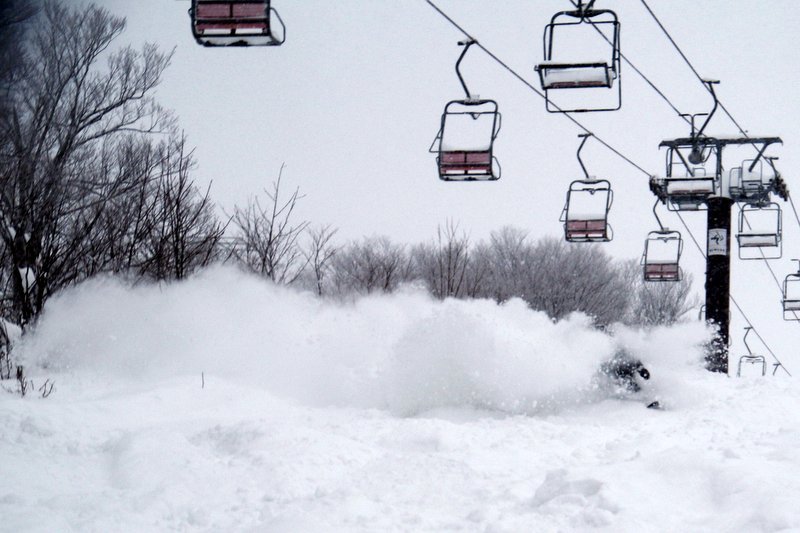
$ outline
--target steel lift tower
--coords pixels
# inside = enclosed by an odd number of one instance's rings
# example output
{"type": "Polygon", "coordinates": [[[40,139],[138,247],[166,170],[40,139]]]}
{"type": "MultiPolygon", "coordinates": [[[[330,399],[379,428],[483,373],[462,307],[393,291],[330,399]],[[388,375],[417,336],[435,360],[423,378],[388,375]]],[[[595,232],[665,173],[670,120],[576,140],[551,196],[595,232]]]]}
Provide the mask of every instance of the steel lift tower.
{"type": "MultiPolygon", "coordinates": [[[[785,200],[789,197],[785,185],[775,167],[774,158],[764,155],[770,145],[783,142],[779,137],[712,137],[703,133],[718,105],[713,85],[718,81],[704,81],[714,100],[714,106],[710,113],[688,115],[693,130],[690,136],[661,142],[660,147],[666,148],[666,177],[651,177],[650,189],[672,211],[707,211],[707,230],[705,296],[706,320],[717,329],[717,334],[708,349],[706,359],[708,370],[727,373],[730,317],[731,222],[733,203],[742,203],[752,211],[774,210],[777,205],[771,202],[771,195],[775,194],[785,200]],[[727,171],[723,165],[723,153],[726,146],[751,145],[757,152],[754,157],[727,171]],[[706,117],[701,127],[695,130],[695,119],[702,116],[706,117]]],[[[738,228],[740,256],[743,249],[750,248],[757,249],[761,256],[752,258],[767,258],[763,252],[780,244],[780,215],[777,225],[758,233],[751,232],[744,207],[738,228]]]]}

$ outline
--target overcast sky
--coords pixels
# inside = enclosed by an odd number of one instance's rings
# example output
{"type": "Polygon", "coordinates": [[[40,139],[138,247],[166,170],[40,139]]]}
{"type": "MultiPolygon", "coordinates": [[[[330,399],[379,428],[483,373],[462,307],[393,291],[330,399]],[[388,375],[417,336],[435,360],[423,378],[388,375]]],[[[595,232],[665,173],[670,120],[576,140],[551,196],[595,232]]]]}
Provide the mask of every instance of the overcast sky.
{"type": "MultiPolygon", "coordinates": [[[[159,100],[177,113],[190,145],[196,147],[198,184],[213,182],[212,197],[227,210],[268,188],[285,162],[284,185],[305,194],[299,215],[313,222],[338,227],[340,242],[378,233],[408,244],[432,238],[438,225],[452,218],[477,242],[505,224],[525,228],[533,237],[563,235],[559,217],[569,182],[582,176],[575,154],[580,130],[563,116],[547,113],[541,99],[474,46],[465,59],[462,69],[472,92],[497,100],[504,123],[494,149],[504,171],[500,181],[489,183],[445,183],[437,179],[435,156],[426,152],[437,131],[444,104],[463,95],[453,68],[463,36],[422,0],[273,0],[287,27],[286,43],[280,47],[209,49],[196,45],[191,34],[187,0],[98,0],[99,4],[129,20],[122,42],[151,41],[176,52],[158,92],[159,100]]],[[[751,135],[781,135],[785,144],[772,150],[790,187],[800,189],[794,170],[798,165],[798,51],[796,43],[800,14],[794,1],[647,0],[702,76],[722,80],[717,90],[722,102],[751,135]]],[[[554,12],[571,7],[567,0],[438,0],[437,4],[484,45],[538,87],[533,66],[542,59],[542,31],[554,12]]],[[[664,174],[665,153],[657,148],[660,140],[689,135],[688,126],[624,63],[622,69],[622,111],[579,115],[577,120],[652,174],[664,174]]],[[[709,111],[712,100],[638,0],[598,0],[596,6],[616,10],[622,25],[622,52],[685,113],[709,111]]],[[[616,236],[605,248],[617,258],[640,257],[646,232],[656,228],[646,176],[591,139],[582,153],[589,173],[610,180],[616,195],[610,218],[616,236]]],[[[798,324],[780,322],[780,293],[762,263],[734,261],[733,293],[775,339],[800,339],[798,324]]],[[[780,278],[793,269],[788,257],[800,256],[798,224],[787,211],[784,259],[772,263],[780,278]]],[[[702,290],[705,263],[686,234],[685,269],[694,275],[696,289],[702,290]]],[[[690,213],[684,217],[704,248],[705,213],[690,213]]],[[[710,134],[737,133],[734,125],[719,112],[706,131],[710,134]]],[[[682,230],[678,218],[661,208],[665,225],[682,230]]],[[[734,320],[732,334],[739,338],[742,323],[734,320]]]]}

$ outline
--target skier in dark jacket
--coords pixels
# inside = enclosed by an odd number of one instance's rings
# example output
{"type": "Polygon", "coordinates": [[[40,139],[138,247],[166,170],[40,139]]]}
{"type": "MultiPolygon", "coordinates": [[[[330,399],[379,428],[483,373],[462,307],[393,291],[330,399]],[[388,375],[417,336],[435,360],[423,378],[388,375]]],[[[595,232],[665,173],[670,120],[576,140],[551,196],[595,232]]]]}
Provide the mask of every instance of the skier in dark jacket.
{"type": "Polygon", "coordinates": [[[644,366],[641,361],[630,356],[624,352],[617,352],[613,358],[605,363],[601,367],[601,371],[610,378],[617,385],[627,391],[632,392],[637,392],[642,388],[637,381],[637,375],[645,380],[649,380],[650,376],[649,372],[644,366]]]}
{"type": "MultiPolygon", "coordinates": [[[[634,357],[625,350],[620,350],[615,353],[613,358],[601,365],[601,372],[610,379],[615,386],[622,392],[627,393],[637,393],[642,389],[638,379],[646,380],[650,380],[650,373],[640,360],[634,357]]],[[[653,401],[646,406],[649,408],[660,408],[659,401],[653,401]]]]}

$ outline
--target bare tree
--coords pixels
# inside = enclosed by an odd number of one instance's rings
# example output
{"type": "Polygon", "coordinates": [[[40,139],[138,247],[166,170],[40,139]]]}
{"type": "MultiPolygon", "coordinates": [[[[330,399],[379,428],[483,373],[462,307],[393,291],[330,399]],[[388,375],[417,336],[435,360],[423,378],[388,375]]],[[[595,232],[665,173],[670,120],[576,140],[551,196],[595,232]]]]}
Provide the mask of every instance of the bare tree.
{"type": "Polygon", "coordinates": [[[572,312],[580,311],[592,316],[598,324],[607,324],[622,320],[628,313],[631,297],[627,279],[621,273],[620,268],[599,247],[590,245],[570,245],[558,239],[546,238],[532,244],[525,231],[511,227],[506,227],[492,233],[489,243],[478,246],[474,254],[475,268],[482,268],[486,272],[475,295],[492,298],[499,302],[515,297],[523,299],[531,308],[543,311],[557,321],[572,312]]]}
{"type": "Polygon", "coordinates": [[[75,244],[84,240],[84,235],[94,230],[109,199],[121,194],[133,185],[104,174],[97,153],[99,146],[121,134],[159,131],[172,125],[172,117],[155,103],[151,95],[170,59],[171,54],[162,54],[154,45],[146,44],[140,52],[127,47],[113,53],[107,50],[124,29],[125,21],[94,5],[78,9],[59,2],[47,2],[36,18],[25,47],[27,54],[15,68],[25,75],[12,76],[8,89],[7,110],[0,117],[0,236],[8,249],[15,313],[21,324],[27,322],[40,311],[46,298],[56,290],[75,279],[75,244]],[[99,59],[105,54],[108,66],[102,70],[98,67],[99,59]]]}
{"type": "Polygon", "coordinates": [[[526,288],[529,284],[531,270],[534,266],[534,259],[533,248],[528,239],[527,233],[517,228],[505,227],[491,233],[489,243],[479,249],[477,254],[486,271],[486,280],[479,292],[480,296],[493,298],[498,302],[502,302],[512,297],[524,297],[526,288]]]}
{"type": "Polygon", "coordinates": [[[268,200],[265,207],[258,198],[252,198],[245,210],[235,206],[232,222],[235,229],[234,242],[234,257],[253,271],[281,284],[292,284],[301,276],[310,259],[304,255],[298,240],[310,223],[306,221],[295,222],[293,216],[298,201],[304,197],[299,194],[299,187],[284,201],[281,197],[281,182],[284,168],[283,164],[271,191],[264,190],[268,200]]]}
{"type": "Polygon", "coordinates": [[[458,225],[449,220],[444,227],[440,225],[437,229],[437,237],[435,241],[429,244],[418,245],[412,251],[412,256],[418,275],[426,284],[429,290],[436,298],[443,299],[449,297],[465,297],[469,291],[470,281],[468,277],[471,260],[469,240],[466,234],[458,232],[458,225]]]}
{"type": "Polygon", "coordinates": [[[87,277],[103,271],[119,273],[133,272],[143,274],[150,260],[148,244],[155,233],[159,220],[163,215],[160,202],[160,180],[171,174],[167,167],[170,163],[169,150],[164,142],[156,144],[150,136],[132,135],[121,139],[109,157],[108,172],[115,173],[134,184],[125,194],[111,198],[103,211],[102,224],[91,238],[90,249],[85,258],[91,263],[84,268],[87,277]]]}
{"type": "Polygon", "coordinates": [[[321,297],[324,293],[325,282],[331,267],[331,263],[337,252],[337,250],[332,241],[337,231],[330,226],[326,225],[309,230],[310,243],[304,253],[308,265],[310,265],[313,278],[313,283],[316,293],[321,297]]]}
{"type": "Polygon", "coordinates": [[[606,253],[597,245],[572,245],[559,239],[545,238],[538,242],[533,252],[537,259],[536,264],[531,271],[531,284],[525,291],[524,298],[532,308],[544,311],[554,319],[560,319],[572,312],[579,311],[592,316],[598,325],[606,325],[623,320],[630,305],[631,295],[629,288],[618,267],[606,253]]]}
{"type": "Polygon", "coordinates": [[[485,242],[480,242],[470,250],[470,258],[466,267],[466,273],[462,297],[469,298],[481,298],[488,297],[488,292],[487,287],[490,281],[492,272],[491,249],[485,242]]]}
{"type": "Polygon", "coordinates": [[[137,219],[135,223],[152,227],[149,243],[149,257],[140,267],[141,273],[160,280],[178,280],[184,278],[198,269],[207,265],[217,257],[219,243],[226,229],[217,219],[210,197],[210,184],[203,194],[195,185],[190,176],[190,171],[194,164],[192,152],[185,153],[185,138],[163,145],[164,154],[160,159],[162,163],[162,175],[159,181],[157,204],[149,224],[137,219]]]}
{"type": "Polygon", "coordinates": [[[370,237],[358,242],[351,243],[334,256],[332,265],[333,269],[333,287],[337,294],[344,296],[351,294],[369,294],[375,292],[391,292],[397,289],[401,284],[414,279],[413,266],[405,246],[393,243],[388,237],[370,237]]]}
{"type": "Polygon", "coordinates": [[[644,282],[642,268],[637,261],[629,261],[623,268],[633,297],[629,314],[623,321],[628,324],[644,326],[655,326],[670,325],[676,323],[690,310],[699,306],[699,300],[696,295],[692,296],[692,275],[686,275],[680,282],[644,282]]]}
{"type": "Polygon", "coordinates": [[[207,188],[204,194],[194,185],[190,173],[194,165],[192,152],[186,153],[185,138],[175,137],[156,143],[153,137],[128,134],[115,143],[105,143],[98,155],[98,172],[114,181],[125,181],[131,186],[105,201],[89,206],[80,213],[84,218],[88,213],[96,223],[85,231],[72,231],[82,239],[71,244],[77,262],[69,263],[76,281],[103,272],[123,273],[133,277],[163,280],[180,279],[217,258],[224,226],[218,222],[207,188]]]}
{"type": "Polygon", "coordinates": [[[64,231],[76,237],[76,241],[71,243],[74,261],[64,263],[73,274],[76,281],[103,272],[117,272],[126,271],[134,265],[139,257],[142,243],[149,234],[149,229],[142,230],[143,221],[154,219],[153,210],[156,204],[157,188],[156,177],[161,154],[151,138],[143,135],[125,135],[103,143],[95,154],[96,164],[95,172],[114,182],[125,182],[130,185],[124,190],[103,202],[99,201],[75,212],[73,218],[65,217],[64,224],[90,212],[97,217],[96,223],[85,231],[64,231]]]}

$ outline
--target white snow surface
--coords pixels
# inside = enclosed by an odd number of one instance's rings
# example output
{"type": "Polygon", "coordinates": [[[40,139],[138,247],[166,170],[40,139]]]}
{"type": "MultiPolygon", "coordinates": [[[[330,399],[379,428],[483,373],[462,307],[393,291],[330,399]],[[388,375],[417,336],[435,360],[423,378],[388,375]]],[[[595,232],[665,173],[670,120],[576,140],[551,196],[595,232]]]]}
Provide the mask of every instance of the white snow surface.
{"type": "MultiPolygon", "coordinates": [[[[544,83],[546,88],[559,83],[607,83],[609,76],[614,79],[614,71],[609,69],[605,62],[600,62],[603,66],[577,66],[573,68],[547,68],[549,63],[543,62],[540,66],[544,71],[544,83]]],[[[551,62],[557,64],[562,64],[558,62],[551,62]]]]}
{"type": "Polygon", "coordinates": [[[714,190],[714,182],[712,179],[704,178],[692,179],[694,178],[668,178],[667,185],[667,194],[676,194],[688,192],[691,193],[706,193],[713,194],[714,190]]]}
{"type": "Polygon", "coordinates": [[[799,531],[800,457],[795,448],[800,438],[800,395],[793,379],[784,377],[738,379],[705,372],[700,363],[707,330],[695,323],[643,332],[618,328],[613,338],[590,327],[590,320],[578,314],[556,324],[516,299],[502,305],[487,301],[436,301],[412,288],[395,295],[366,297],[351,304],[336,304],[278,287],[230,269],[214,269],[185,282],[157,287],[129,287],[112,279],[88,282],[50,301],[41,322],[15,349],[37,386],[49,377],[57,386],[48,399],[0,392],[0,531],[264,531],[268,532],[367,531],[799,531]],[[619,345],[640,356],[653,375],[639,395],[625,398],[596,379],[597,368],[619,345]],[[659,398],[664,410],[645,409],[643,402],[659,398]]]}

